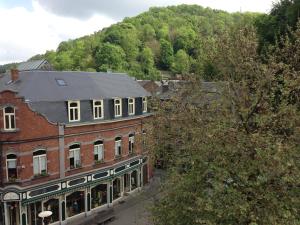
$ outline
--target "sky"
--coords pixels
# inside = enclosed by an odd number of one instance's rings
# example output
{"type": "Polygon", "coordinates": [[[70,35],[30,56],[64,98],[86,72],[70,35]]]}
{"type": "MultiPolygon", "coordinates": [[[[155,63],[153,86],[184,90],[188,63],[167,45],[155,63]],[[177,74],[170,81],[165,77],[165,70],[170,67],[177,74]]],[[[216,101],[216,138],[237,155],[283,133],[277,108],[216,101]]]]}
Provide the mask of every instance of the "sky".
{"type": "Polygon", "coordinates": [[[273,0],[174,0],[0,0],[0,65],[6,63],[23,61],[37,54],[43,54],[47,50],[55,50],[60,42],[93,33],[121,20],[125,17],[134,16],[149,9],[149,7],[156,6],[163,6],[183,4],[196,4],[207,7],[224,10],[229,12],[246,11],[267,13],[271,10],[273,0]]]}

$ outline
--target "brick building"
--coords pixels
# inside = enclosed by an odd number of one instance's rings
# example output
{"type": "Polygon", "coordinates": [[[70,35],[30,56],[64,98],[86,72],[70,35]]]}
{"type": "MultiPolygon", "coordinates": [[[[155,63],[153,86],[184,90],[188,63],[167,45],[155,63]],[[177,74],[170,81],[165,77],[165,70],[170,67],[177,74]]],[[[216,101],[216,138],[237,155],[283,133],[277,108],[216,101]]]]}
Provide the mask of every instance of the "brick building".
{"type": "Polygon", "coordinates": [[[147,108],[147,98],[149,94],[135,81],[124,74],[43,71],[24,71],[12,70],[11,72],[0,76],[0,152],[1,156],[0,185],[1,200],[0,205],[0,224],[11,225],[37,225],[43,222],[37,217],[41,211],[52,210],[51,224],[62,224],[71,223],[79,217],[85,217],[95,212],[112,206],[122,198],[124,194],[139,190],[146,183],[152,175],[143,138],[144,134],[143,124],[150,115],[147,108]]]}

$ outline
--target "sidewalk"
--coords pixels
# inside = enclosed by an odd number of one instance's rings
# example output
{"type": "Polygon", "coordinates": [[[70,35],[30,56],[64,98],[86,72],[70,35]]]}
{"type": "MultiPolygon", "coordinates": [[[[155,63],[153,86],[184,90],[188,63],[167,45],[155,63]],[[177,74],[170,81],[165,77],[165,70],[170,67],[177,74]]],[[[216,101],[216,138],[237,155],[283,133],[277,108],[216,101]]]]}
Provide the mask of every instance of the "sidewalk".
{"type": "Polygon", "coordinates": [[[114,207],[115,211],[116,218],[108,225],[152,225],[151,213],[149,208],[151,207],[153,202],[157,196],[159,192],[159,188],[163,171],[157,170],[150,184],[144,187],[142,191],[133,194],[133,195],[129,196],[124,200],[125,202],[114,207]]]}
{"type": "MultiPolygon", "coordinates": [[[[149,209],[159,193],[159,189],[161,181],[162,175],[163,177],[164,172],[160,170],[156,170],[152,179],[150,183],[143,187],[144,188],[140,191],[135,192],[127,196],[122,199],[122,203],[118,203],[113,206],[115,219],[111,222],[107,222],[108,225],[153,225],[151,217],[150,209],[149,209]]],[[[72,223],[72,225],[76,223],[76,225],[91,225],[94,221],[96,214],[85,218],[80,219],[72,223]]]]}

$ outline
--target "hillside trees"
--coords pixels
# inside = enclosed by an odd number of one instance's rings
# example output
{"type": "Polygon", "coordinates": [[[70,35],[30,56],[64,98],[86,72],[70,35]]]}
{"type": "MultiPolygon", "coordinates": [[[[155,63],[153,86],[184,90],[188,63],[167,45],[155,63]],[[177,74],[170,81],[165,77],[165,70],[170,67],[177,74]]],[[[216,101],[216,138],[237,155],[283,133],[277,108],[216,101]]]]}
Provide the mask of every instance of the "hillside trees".
{"type": "Polygon", "coordinates": [[[299,190],[300,185],[299,136],[300,117],[299,106],[299,57],[285,57],[289,55],[299,55],[300,29],[271,53],[266,64],[257,53],[258,43],[254,28],[248,28],[238,29],[234,33],[227,33],[217,40],[216,44],[220,51],[216,60],[216,68],[225,81],[218,84],[216,96],[206,92],[201,82],[194,77],[178,91],[179,95],[168,101],[157,103],[158,112],[149,127],[147,142],[156,156],[164,159],[168,167],[169,177],[163,187],[162,198],[155,204],[153,211],[155,224],[175,225],[180,224],[235,224],[239,225],[278,224],[298,224],[300,220],[300,209],[299,190]]]}
{"type": "Polygon", "coordinates": [[[126,66],[125,61],[126,55],[123,49],[119,46],[108,43],[106,43],[102,45],[96,53],[95,58],[96,65],[98,70],[101,71],[105,72],[109,70],[120,71],[125,71],[126,66]]]}
{"type": "Polygon", "coordinates": [[[203,76],[197,65],[206,63],[207,62],[198,60],[206,57],[206,52],[200,49],[199,42],[208,39],[213,39],[221,34],[229,28],[233,27],[241,23],[249,24],[253,23],[258,14],[240,13],[228,13],[223,11],[206,8],[196,5],[179,5],[181,6],[159,7],[153,7],[149,11],[132,18],[126,18],[121,22],[90,35],[85,36],[74,40],[65,41],[60,44],[56,51],[49,51],[45,54],[34,57],[41,58],[45,57],[57,70],[103,71],[110,67],[113,72],[127,72],[128,74],[137,78],[160,79],[158,70],[166,70],[175,73],[182,72],[179,70],[174,70],[174,56],[180,51],[179,55],[183,55],[183,50],[189,58],[190,64],[189,71],[183,71],[189,73],[194,73],[199,76],[203,76]],[[140,61],[149,50],[144,51],[146,47],[151,49],[153,55],[154,65],[154,70],[145,69],[145,64],[142,68],[140,61]],[[117,57],[114,53],[102,54],[103,48],[107,48],[107,44],[110,44],[114,52],[118,52],[122,54],[117,57]],[[120,58],[125,61],[120,65],[119,61],[120,58]],[[100,59],[99,56],[109,58],[100,59]],[[116,61],[108,62],[115,59],[116,61]]]}

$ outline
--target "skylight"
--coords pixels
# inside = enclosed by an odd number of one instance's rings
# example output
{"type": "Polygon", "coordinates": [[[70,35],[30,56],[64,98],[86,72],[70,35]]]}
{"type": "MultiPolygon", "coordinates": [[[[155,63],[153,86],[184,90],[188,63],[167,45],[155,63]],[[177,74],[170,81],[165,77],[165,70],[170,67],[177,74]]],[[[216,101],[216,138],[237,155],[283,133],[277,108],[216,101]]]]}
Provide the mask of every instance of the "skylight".
{"type": "Polygon", "coordinates": [[[67,86],[67,82],[66,84],[65,80],[61,79],[56,79],[57,84],[60,86],[67,86]]]}

